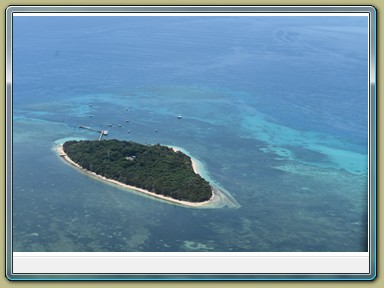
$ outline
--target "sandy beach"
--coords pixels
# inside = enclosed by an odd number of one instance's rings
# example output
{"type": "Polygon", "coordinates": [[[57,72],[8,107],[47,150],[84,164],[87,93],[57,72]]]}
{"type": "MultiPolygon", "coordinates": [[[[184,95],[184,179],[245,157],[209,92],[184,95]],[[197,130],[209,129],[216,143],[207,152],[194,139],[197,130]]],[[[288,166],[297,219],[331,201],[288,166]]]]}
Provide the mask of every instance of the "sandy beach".
{"type": "MultiPolygon", "coordinates": [[[[61,143],[57,143],[55,149],[58,154],[62,159],[73,167],[77,168],[86,174],[98,180],[113,184],[125,189],[136,191],[155,198],[176,204],[189,207],[196,208],[219,208],[227,206],[233,208],[237,208],[241,206],[230,196],[229,199],[227,193],[223,193],[219,188],[215,186],[210,184],[212,188],[212,196],[209,200],[202,202],[193,202],[183,201],[157,194],[141,188],[125,184],[112,179],[109,179],[86,169],[85,169],[73,161],[68,156],[64,151],[61,143]]],[[[201,172],[201,168],[196,160],[191,157],[192,165],[194,172],[201,175],[199,172],[201,172]]],[[[183,152],[183,149],[176,147],[170,147],[175,151],[179,151],[183,152]]]]}
{"type": "MultiPolygon", "coordinates": [[[[201,167],[200,167],[195,159],[189,156],[191,159],[193,171],[197,174],[200,174],[201,176],[201,167]]],[[[167,146],[173,149],[173,151],[178,152],[184,152],[182,153],[186,154],[184,149],[184,151],[179,147],[173,146],[167,146]]]]}

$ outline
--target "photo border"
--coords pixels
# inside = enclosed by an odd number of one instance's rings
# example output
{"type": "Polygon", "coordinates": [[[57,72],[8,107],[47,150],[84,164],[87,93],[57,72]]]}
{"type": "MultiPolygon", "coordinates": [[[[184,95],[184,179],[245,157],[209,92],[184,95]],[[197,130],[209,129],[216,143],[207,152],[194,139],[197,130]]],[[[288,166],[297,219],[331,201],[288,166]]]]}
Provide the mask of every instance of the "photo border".
{"type": "MultiPolygon", "coordinates": [[[[291,12],[304,13],[311,13],[305,9],[321,9],[312,13],[338,13],[369,12],[371,20],[370,27],[369,88],[369,106],[370,114],[369,145],[370,151],[369,164],[369,168],[371,172],[369,176],[369,190],[370,188],[369,203],[371,208],[369,213],[370,223],[370,247],[371,271],[368,276],[359,278],[349,277],[338,279],[332,277],[327,279],[318,278],[314,279],[309,279],[305,277],[297,278],[288,277],[272,274],[274,279],[259,277],[249,277],[241,278],[228,275],[230,277],[219,275],[220,277],[210,279],[203,277],[190,279],[191,275],[187,274],[188,277],[182,278],[172,277],[176,274],[167,275],[161,274],[150,274],[151,278],[135,276],[123,280],[373,280],[376,276],[376,223],[377,219],[376,202],[376,93],[376,10],[373,6],[251,6],[241,6],[237,5],[225,6],[175,6],[173,5],[151,6],[82,6],[14,6],[7,9],[6,36],[6,60],[7,64],[6,71],[6,111],[12,111],[12,101],[7,100],[12,98],[12,82],[7,78],[13,73],[8,64],[12,62],[12,50],[9,46],[11,36],[8,30],[12,13],[32,13],[36,7],[39,13],[52,13],[51,9],[62,9],[67,13],[79,13],[79,8],[92,13],[105,13],[105,8],[113,10],[117,8],[121,10],[129,9],[125,12],[143,13],[148,12],[152,13],[167,12],[177,13],[206,12],[227,12],[250,13],[254,12],[273,13],[287,13],[291,12]],[[277,9],[277,11],[270,12],[270,8],[277,9]],[[356,11],[356,9],[369,9],[362,11],[356,11]],[[281,7],[288,10],[280,11],[281,7]],[[248,11],[256,8],[257,11],[248,11]],[[185,11],[187,8],[192,10],[185,11]]],[[[6,173],[6,203],[8,210],[6,216],[7,232],[6,237],[6,253],[7,275],[8,279],[17,280],[42,280],[42,278],[24,278],[18,274],[16,275],[9,270],[9,263],[12,267],[12,257],[9,253],[12,249],[12,234],[10,232],[12,225],[12,217],[8,214],[12,212],[12,207],[11,195],[8,194],[12,189],[12,175],[6,173]]],[[[11,171],[12,165],[12,129],[12,113],[6,113],[6,171],[11,171]]],[[[72,279],[91,280],[99,279],[120,280],[116,279],[105,278],[101,275],[97,279],[92,273],[92,278],[75,277],[72,279]]],[[[53,274],[45,280],[71,280],[66,277],[64,279],[60,278],[62,274],[53,274]]],[[[254,276],[254,274],[242,274],[240,275],[254,276]]],[[[271,274],[260,274],[270,276],[271,274]]],[[[236,273],[237,277],[241,273],[236,273]]],[[[202,276],[206,274],[197,274],[202,276]]]]}

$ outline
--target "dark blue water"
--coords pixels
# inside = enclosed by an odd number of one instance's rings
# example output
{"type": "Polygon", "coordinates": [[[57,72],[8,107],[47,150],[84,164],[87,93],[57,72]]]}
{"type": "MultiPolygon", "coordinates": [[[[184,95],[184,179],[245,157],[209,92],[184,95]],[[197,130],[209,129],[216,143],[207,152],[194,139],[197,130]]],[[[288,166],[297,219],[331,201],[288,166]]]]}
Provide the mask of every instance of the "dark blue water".
{"type": "Polygon", "coordinates": [[[14,251],[304,251],[367,251],[367,228],[368,44],[367,19],[362,17],[15,17],[13,40],[13,149],[14,251]],[[161,202],[96,181],[80,173],[62,162],[52,150],[55,140],[68,137],[98,138],[98,134],[78,129],[79,124],[109,130],[109,138],[179,146],[188,151],[203,163],[210,178],[228,191],[242,206],[238,209],[190,209],[161,202]]]}

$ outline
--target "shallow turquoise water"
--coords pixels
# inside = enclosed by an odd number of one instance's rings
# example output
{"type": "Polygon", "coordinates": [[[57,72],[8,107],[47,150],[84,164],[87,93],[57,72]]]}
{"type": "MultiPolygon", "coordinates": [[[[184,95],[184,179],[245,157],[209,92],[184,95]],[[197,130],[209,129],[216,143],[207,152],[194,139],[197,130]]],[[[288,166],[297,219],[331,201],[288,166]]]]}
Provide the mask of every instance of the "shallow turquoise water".
{"type": "Polygon", "coordinates": [[[333,17],[323,21],[311,18],[292,19],[279,17],[258,19],[223,18],[219,20],[210,18],[124,19],[118,17],[107,19],[65,19],[21,17],[15,20],[14,48],[13,173],[13,235],[15,251],[340,251],[367,251],[367,118],[366,23],[358,19],[333,17]],[[98,138],[98,134],[76,128],[81,125],[110,130],[108,138],[172,145],[184,148],[203,163],[210,178],[230,192],[241,205],[240,209],[190,209],[161,202],[93,180],[65,164],[52,150],[55,141],[64,137],[98,138]]]}

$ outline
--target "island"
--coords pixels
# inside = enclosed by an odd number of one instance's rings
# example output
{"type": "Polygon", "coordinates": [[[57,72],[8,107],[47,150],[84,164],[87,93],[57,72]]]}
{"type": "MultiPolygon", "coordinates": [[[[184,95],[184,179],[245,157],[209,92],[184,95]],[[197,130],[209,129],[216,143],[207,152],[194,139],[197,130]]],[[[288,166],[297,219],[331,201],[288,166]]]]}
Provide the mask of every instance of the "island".
{"type": "Polygon", "coordinates": [[[69,140],[59,144],[56,150],[66,162],[90,175],[107,182],[157,198],[185,206],[215,208],[227,206],[238,209],[238,204],[229,193],[210,183],[199,174],[198,166],[195,160],[181,151],[176,147],[169,147],[158,144],[152,145],[141,144],[130,141],[113,140],[69,140]]]}

